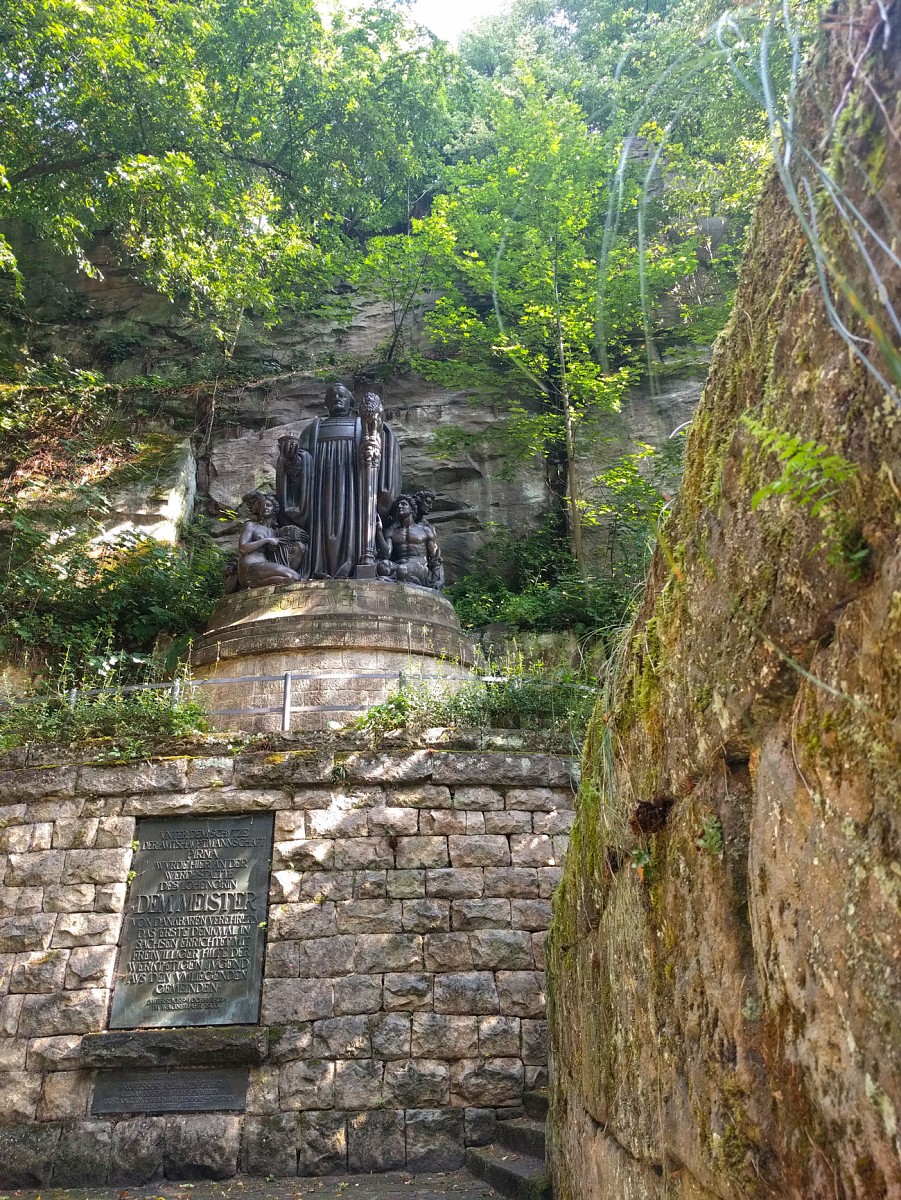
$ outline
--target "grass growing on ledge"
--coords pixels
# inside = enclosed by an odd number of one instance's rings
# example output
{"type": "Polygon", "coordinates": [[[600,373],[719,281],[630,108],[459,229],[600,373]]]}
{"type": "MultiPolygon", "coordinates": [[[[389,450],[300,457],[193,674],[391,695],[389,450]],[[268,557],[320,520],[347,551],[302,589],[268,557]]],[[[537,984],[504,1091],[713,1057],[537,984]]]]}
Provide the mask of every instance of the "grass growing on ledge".
{"type": "Polygon", "coordinates": [[[495,682],[473,680],[452,691],[450,686],[435,688],[410,680],[385,700],[372,706],[352,727],[376,742],[385,734],[401,730],[413,733],[431,728],[478,728],[532,730],[566,737],[581,746],[595,699],[594,689],[572,673],[538,677],[514,674],[495,682]]]}
{"type": "Polygon", "coordinates": [[[91,748],[96,758],[118,761],[146,757],[165,739],[208,731],[203,705],[193,698],[173,698],[168,690],[143,690],[128,693],[108,692],[95,695],[77,695],[72,705],[63,691],[36,697],[25,702],[11,698],[0,711],[0,753],[26,745],[44,744],[76,748],[91,748]]]}

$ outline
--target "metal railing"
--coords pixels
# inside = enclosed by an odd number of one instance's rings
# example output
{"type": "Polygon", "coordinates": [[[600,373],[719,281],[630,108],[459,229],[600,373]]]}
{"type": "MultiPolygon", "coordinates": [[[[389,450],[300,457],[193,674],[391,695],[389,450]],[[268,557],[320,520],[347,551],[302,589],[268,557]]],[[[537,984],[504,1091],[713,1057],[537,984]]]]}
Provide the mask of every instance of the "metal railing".
{"type": "MultiPolygon", "coordinates": [[[[206,711],[209,716],[251,716],[281,714],[281,732],[290,732],[292,715],[309,712],[356,714],[365,712],[368,706],[313,704],[293,704],[293,684],[303,682],[338,682],[362,679],[396,680],[401,691],[405,685],[434,680],[445,682],[521,683],[533,686],[568,687],[585,692],[594,692],[590,686],[570,682],[490,675],[473,675],[461,677],[413,672],[324,672],[308,673],[289,671],[276,675],[250,675],[233,677],[177,678],[166,681],[95,688],[70,688],[65,695],[68,708],[74,709],[80,697],[110,694],[127,694],[142,691],[169,691],[173,705],[179,702],[185,689],[194,690],[208,686],[266,683],[282,683],[282,700],[277,705],[213,709],[206,711]]],[[[22,703],[36,702],[39,697],[16,701],[22,703]]]]}

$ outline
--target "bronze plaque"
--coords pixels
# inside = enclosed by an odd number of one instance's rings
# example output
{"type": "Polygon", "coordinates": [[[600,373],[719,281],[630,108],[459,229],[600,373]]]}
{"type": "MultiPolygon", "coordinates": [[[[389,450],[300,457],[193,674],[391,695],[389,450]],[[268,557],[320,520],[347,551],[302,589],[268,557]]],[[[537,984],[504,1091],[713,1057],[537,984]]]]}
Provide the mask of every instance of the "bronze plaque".
{"type": "Polygon", "coordinates": [[[244,1111],[248,1081],[248,1067],[184,1070],[131,1070],[99,1073],[95,1083],[91,1112],[95,1114],[144,1112],[244,1111]]]}
{"type": "Polygon", "coordinates": [[[147,818],[138,821],[134,873],[125,913],[110,1023],[111,1029],[253,1023],[258,1021],[273,828],[272,813],[246,816],[147,818]]]}

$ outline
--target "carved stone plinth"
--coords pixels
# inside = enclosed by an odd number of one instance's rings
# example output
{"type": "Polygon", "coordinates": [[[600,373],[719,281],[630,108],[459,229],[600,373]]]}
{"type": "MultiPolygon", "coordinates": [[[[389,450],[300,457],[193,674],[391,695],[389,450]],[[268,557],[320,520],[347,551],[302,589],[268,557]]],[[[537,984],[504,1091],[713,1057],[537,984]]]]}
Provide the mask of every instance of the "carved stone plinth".
{"type": "MultiPolygon", "coordinates": [[[[224,597],[214,611],[206,633],[195,644],[192,655],[194,677],[230,679],[250,675],[278,676],[269,681],[246,684],[225,683],[205,686],[201,691],[209,710],[276,707],[282,705],[284,672],[292,672],[292,706],[310,710],[292,713],[291,727],[323,729],[339,725],[396,690],[401,677],[432,682],[466,680],[473,661],[472,647],[464,638],[451,603],[433,590],[397,583],[355,579],[317,581],[251,589],[224,597]],[[370,674],[369,678],[347,678],[356,674],[370,674]]],[[[212,727],[265,731],[281,728],[281,713],[211,715],[212,727]]]]}

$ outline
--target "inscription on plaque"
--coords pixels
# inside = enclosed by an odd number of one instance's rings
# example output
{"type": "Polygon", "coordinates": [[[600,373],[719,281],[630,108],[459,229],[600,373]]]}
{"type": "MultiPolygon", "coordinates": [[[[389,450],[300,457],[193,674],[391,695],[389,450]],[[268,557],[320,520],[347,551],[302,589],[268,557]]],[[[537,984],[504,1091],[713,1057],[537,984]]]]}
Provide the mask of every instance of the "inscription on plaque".
{"type": "Polygon", "coordinates": [[[111,1028],[161,1027],[250,1023],[258,1021],[273,824],[271,813],[248,816],[147,818],[138,821],[134,873],[123,928],[110,1023],[111,1028]]]}
{"type": "Polygon", "coordinates": [[[215,1111],[244,1111],[249,1069],[238,1067],[213,1070],[165,1070],[101,1072],[97,1075],[92,1102],[92,1113],[215,1111]]]}

